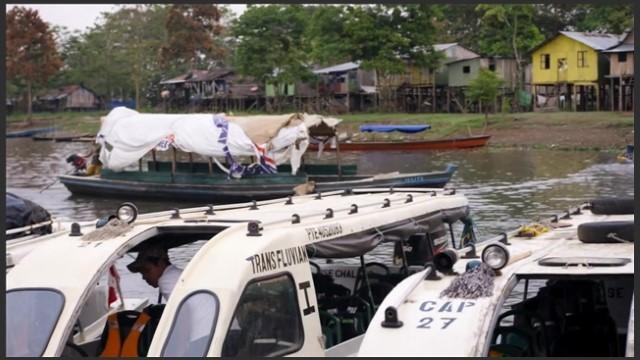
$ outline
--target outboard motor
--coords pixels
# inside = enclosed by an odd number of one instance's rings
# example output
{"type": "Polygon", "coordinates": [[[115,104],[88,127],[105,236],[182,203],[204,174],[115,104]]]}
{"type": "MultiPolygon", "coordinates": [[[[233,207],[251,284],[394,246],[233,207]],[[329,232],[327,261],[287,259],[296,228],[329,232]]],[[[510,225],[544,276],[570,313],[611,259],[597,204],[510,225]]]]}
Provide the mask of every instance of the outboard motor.
{"type": "Polygon", "coordinates": [[[74,173],[77,173],[76,174],[81,172],[86,171],[87,165],[87,161],[82,157],[76,154],[73,154],[68,157],[67,156],[66,162],[70,164],[74,167],[74,173]]]}

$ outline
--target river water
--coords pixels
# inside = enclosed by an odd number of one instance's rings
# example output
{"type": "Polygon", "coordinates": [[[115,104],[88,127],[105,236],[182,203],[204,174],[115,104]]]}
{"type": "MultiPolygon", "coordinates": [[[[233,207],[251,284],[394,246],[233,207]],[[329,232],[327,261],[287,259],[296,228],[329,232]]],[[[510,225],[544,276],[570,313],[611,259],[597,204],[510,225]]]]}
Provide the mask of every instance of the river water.
{"type": "MultiPolygon", "coordinates": [[[[359,173],[373,174],[396,171],[411,172],[443,170],[447,163],[457,164],[459,168],[448,185],[463,193],[469,198],[478,233],[480,238],[511,230],[523,223],[558,213],[595,197],[608,196],[634,196],[634,165],[616,163],[616,153],[586,151],[520,150],[485,147],[480,149],[451,151],[342,153],[341,163],[357,163],[359,173]]],[[[70,153],[86,152],[90,144],[84,143],[34,141],[28,138],[6,140],[6,190],[40,204],[55,216],[77,221],[92,220],[113,212],[119,204],[130,199],[104,198],[72,195],[65,187],[55,180],[57,175],[69,172],[71,168],[64,160],[70,153]]],[[[142,213],[204,204],[174,202],[160,202],[133,200],[142,213]]],[[[335,155],[326,153],[320,161],[315,154],[308,154],[307,162],[335,162],[335,155]]]]}
{"type": "MultiPolygon", "coordinates": [[[[459,168],[448,185],[467,196],[470,202],[472,215],[475,221],[478,238],[482,240],[516,228],[520,225],[556,214],[596,197],[634,196],[634,164],[618,164],[615,153],[605,152],[508,149],[487,147],[478,149],[449,151],[341,153],[341,163],[357,163],[359,173],[373,174],[396,171],[413,172],[443,170],[447,163],[457,164],[459,168]]],[[[119,204],[130,199],[121,199],[79,196],[74,196],[62,185],[55,181],[56,175],[67,173],[72,169],[64,160],[72,153],[86,152],[90,145],[86,143],[59,143],[19,138],[6,140],[6,190],[38,203],[55,216],[76,221],[87,221],[113,213],[119,204]]],[[[171,202],[157,202],[134,200],[141,213],[180,207],[198,206],[202,204],[171,202]]],[[[196,249],[186,249],[181,253],[170,254],[177,264],[188,261],[196,249]]],[[[316,159],[316,154],[308,154],[307,162],[335,162],[335,154],[325,154],[322,160],[316,159]]],[[[136,276],[137,281],[126,288],[137,289],[146,285],[136,276]]],[[[381,254],[374,254],[373,258],[382,262],[390,258],[388,252],[383,260],[381,254]]],[[[124,268],[124,263],[117,263],[121,273],[128,273],[124,268]]],[[[139,293],[148,295],[146,290],[139,293]]]]}

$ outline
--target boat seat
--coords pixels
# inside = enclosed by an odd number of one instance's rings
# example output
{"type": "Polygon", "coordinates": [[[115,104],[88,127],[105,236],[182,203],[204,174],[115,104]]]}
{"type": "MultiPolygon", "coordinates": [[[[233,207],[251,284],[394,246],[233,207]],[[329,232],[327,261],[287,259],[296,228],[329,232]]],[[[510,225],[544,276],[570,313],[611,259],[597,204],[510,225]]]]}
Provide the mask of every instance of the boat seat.
{"type": "Polygon", "coordinates": [[[494,330],[490,347],[489,354],[498,353],[503,357],[508,356],[533,356],[532,341],[531,334],[515,326],[497,326],[494,330]],[[500,339],[498,343],[498,338],[500,339]]]}
{"type": "MultiPolygon", "coordinates": [[[[165,304],[159,304],[157,305],[151,305],[143,310],[145,312],[151,317],[140,334],[140,337],[138,341],[138,356],[146,356],[147,353],[161,317],[165,304]]],[[[137,311],[130,310],[126,310],[117,313],[118,324],[121,344],[125,341],[132,327],[141,313],[137,311]]],[[[103,351],[107,342],[109,329],[109,325],[107,321],[103,330],[98,347],[97,348],[96,356],[99,356],[103,351]]]]}
{"type": "Polygon", "coordinates": [[[321,324],[322,332],[325,338],[325,348],[329,348],[338,344],[343,341],[342,340],[341,328],[339,319],[335,316],[324,310],[320,310],[319,315],[321,324]]]}
{"type": "MultiPolygon", "coordinates": [[[[548,342],[548,336],[545,322],[536,313],[529,311],[523,307],[517,307],[500,315],[498,318],[496,327],[498,332],[502,332],[505,339],[500,343],[511,343],[515,341],[515,345],[520,346],[533,356],[546,356],[548,352],[547,346],[548,342]],[[505,326],[501,325],[503,321],[512,316],[513,322],[511,326],[505,326]],[[517,329],[515,332],[510,329],[517,329]],[[522,341],[526,339],[526,344],[522,341]]],[[[493,340],[494,344],[498,334],[494,333],[493,340]]]]}
{"type": "Polygon", "coordinates": [[[320,273],[312,273],[312,278],[314,282],[314,286],[316,291],[316,295],[319,303],[323,300],[328,298],[344,296],[351,294],[351,291],[347,288],[339,284],[335,283],[333,278],[329,275],[324,274],[320,273]]]}
{"type": "MultiPolygon", "coordinates": [[[[389,292],[393,289],[394,285],[389,282],[391,275],[389,268],[385,264],[376,262],[366,263],[365,267],[370,286],[373,304],[371,304],[375,309],[379,305],[389,292]]],[[[359,268],[356,277],[354,285],[354,293],[364,299],[369,299],[369,290],[366,285],[362,268],[359,268]]]]}
{"type": "Polygon", "coordinates": [[[345,296],[328,299],[322,304],[322,310],[335,317],[339,325],[342,340],[346,340],[364,333],[370,322],[373,315],[372,306],[361,297],[352,295],[345,296]]]}
{"type": "Polygon", "coordinates": [[[552,345],[550,356],[621,356],[624,354],[618,354],[619,345],[615,322],[614,322],[609,313],[608,309],[602,309],[595,311],[589,311],[570,315],[566,317],[565,327],[562,333],[552,345]]]}

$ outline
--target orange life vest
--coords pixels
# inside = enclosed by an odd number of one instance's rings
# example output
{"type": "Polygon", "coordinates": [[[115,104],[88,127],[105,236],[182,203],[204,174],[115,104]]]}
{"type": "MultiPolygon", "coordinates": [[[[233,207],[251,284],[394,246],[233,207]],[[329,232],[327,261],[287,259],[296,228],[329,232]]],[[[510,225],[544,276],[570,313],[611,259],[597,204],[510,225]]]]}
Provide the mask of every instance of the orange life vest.
{"type": "Polygon", "coordinates": [[[145,312],[141,312],[135,322],[123,343],[121,341],[117,313],[114,313],[109,316],[107,321],[109,326],[107,340],[104,350],[100,355],[100,357],[138,357],[138,343],[141,333],[150,319],[151,317],[145,312]]]}

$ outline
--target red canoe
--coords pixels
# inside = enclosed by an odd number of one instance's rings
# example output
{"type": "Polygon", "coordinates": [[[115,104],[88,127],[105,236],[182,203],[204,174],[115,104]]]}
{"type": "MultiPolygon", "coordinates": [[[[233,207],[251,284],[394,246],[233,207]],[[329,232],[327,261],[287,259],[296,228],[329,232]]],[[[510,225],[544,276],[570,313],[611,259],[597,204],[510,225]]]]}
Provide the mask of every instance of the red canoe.
{"type": "MultiPolygon", "coordinates": [[[[377,141],[355,142],[339,142],[340,151],[405,151],[428,150],[455,149],[471,148],[476,147],[481,147],[486,145],[491,135],[482,135],[460,138],[455,138],[434,140],[416,141],[377,141]]],[[[307,150],[318,150],[318,144],[310,144],[307,150]]],[[[324,151],[335,151],[335,148],[331,148],[326,145],[324,151]]]]}

